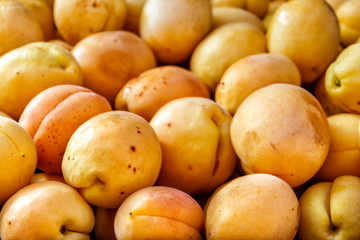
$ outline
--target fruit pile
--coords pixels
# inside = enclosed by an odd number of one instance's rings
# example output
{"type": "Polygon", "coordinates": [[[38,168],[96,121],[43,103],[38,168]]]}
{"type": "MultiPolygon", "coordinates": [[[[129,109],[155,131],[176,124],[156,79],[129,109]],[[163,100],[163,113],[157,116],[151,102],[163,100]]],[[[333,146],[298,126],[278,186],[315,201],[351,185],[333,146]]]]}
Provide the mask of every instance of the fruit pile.
{"type": "Polygon", "coordinates": [[[0,0],[0,240],[59,239],[180,239],[248,239],[275,240],[360,239],[360,0],[354,0],[65,0],[0,0]]]}

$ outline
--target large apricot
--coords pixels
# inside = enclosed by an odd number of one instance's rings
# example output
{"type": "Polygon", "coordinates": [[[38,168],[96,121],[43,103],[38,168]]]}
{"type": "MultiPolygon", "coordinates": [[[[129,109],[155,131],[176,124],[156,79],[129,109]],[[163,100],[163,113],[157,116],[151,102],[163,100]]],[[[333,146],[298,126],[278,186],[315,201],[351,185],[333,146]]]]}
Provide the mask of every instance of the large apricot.
{"type": "Polygon", "coordinates": [[[286,181],[293,187],[299,186],[313,177],[323,164],[328,153],[330,145],[330,135],[329,128],[326,116],[320,104],[314,96],[302,87],[290,84],[281,83],[277,83],[259,89],[248,96],[242,103],[237,110],[233,118],[230,131],[232,143],[241,161],[241,165],[246,173],[267,173],[275,175],[286,181]]]}

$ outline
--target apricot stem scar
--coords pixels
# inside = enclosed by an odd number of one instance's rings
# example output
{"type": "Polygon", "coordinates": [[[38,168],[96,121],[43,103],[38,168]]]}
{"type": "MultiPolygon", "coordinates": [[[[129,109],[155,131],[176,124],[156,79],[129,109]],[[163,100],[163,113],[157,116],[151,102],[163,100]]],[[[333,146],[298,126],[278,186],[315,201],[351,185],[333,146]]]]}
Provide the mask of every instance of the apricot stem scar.
{"type": "Polygon", "coordinates": [[[335,79],[335,85],[339,87],[341,86],[341,83],[339,79],[335,79]]]}

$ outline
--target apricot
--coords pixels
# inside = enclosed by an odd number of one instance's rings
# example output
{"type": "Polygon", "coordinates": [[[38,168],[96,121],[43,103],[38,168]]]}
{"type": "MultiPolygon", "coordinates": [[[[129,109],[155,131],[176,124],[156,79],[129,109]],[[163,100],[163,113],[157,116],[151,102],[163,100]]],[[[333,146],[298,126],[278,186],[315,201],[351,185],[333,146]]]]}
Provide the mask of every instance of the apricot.
{"type": "Polygon", "coordinates": [[[143,117],[147,120],[150,121],[153,116],[163,105],[172,100],[184,97],[190,97],[195,96],[209,98],[210,96],[209,92],[206,86],[195,74],[184,68],[176,66],[169,65],[167,66],[157,67],[144,72],[137,77],[132,79],[125,84],[118,94],[115,100],[115,109],[120,110],[127,110],[143,117]]]}
{"type": "Polygon", "coordinates": [[[0,153],[1,158],[0,165],[0,205],[4,204],[6,200],[12,196],[16,192],[30,183],[31,179],[35,172],[37,159],[36,148],[34,143],[31,137],[26,130],[21,127],[17,122],[7,117],[0,116],[0,146],[1,144],[0,153]]]}
{"type": "Polygon", "coordinates": [[[292,60],[285,56],[280,54],[268,53],[263,53],[261,54],[255,54],[242,58],[231,65],[225,72],[221,78],[215,92],[215,101],[220,105],[226,109],[229,113],[234,114],[239,106],[247,96],[248,96],[254,91],[262,87],[275,83],[288,83],[300,86],[301,82],[301,78],[299,70],[292,60]]]}
{"type": "Polygon", "coordinates": [[[313,177],[320,168],[324,162],[328,153],[330,145],[330,135],[328,122],[325,114],[320,104],[314,96],[302,87],[290,84],[282,83],[275,83],[259,89],[248,96],[239,107],[233,117],[230,130],[232,143],[240,159],[242,167],[246,173],[268,173],[280,177],[294,187],[301,185],[313,177]]]}
{"type": "Polygon", "coordinates": [[[119,30],[123,28],[126,14],[126,7],[125,0],[100,0],[96,1],[88,0],[69,0],[65,1],[59,0],[54,0],[53,10],[54,22],[58,31],[65,40],[72,45],[74,45],[84,38],[95,33],[99,32],[119,30]]]}
{"type": "Polygon", "coordinates": [[[217,86],[222,76],[228,67],[238,60],[247,56],[254,54],[266,52],[266,41],[264,32],[252,23],[246,22],[233,22],[231,23],[225,24],[214,29],[197,45],[191,56],[190,63],[190,70],[200,77],[200,78],[208,87],[211,93],[214,93],[217,86]]]}
{"type": "Polygon", "coordinates": [[[79,42],[73,47],[71,52],[81,67],[84,77],[84,87],[89,88],[107,98],[113,106],[116,96],[126,82],[133,78],[138,76],[139,74],[156,66],[156,61],[153,53],[145,41],[133,33],[126,31],[106,31],[93,34],[85,38],[79,42]]]}
{"type": "Polygon", "coordinates": [[[180,0],[146,0],[141,13],[139,31],[141,37],[152,49],[158,61],[167,64],[176,64],[185,61],[191,56],[192,52],[197,45],[208,33],[211,29],[212,19],[211,4],[209,0],[186,1],[180,0]]]}
{"type": "Polygon", "coordinates": [[[83,76],[79,65],[69,51],[55,44],[47,42],[34,42],[15,49],[5,54],[0,57],[0,73],[1,77],[0,92],[0,110],[6,113],[17,121],[30,100],[42,91],[50,87],[62,84],[83,85],[83,76]]]}
{"type": "Polygon", "coordinates": [[[0,56],[16,48],[20,47],[31,42],[44,41],[44,34],[40,24],[33,15],[31,11],[25,6],[21,3],[16,1],[6,0],[8,1],[0,1],[0,56]]]}
{"type": "Polygon", "coordinates": [[[299,200],[300,206],[300,220],[298,234],[298,240],[313,239],[322,239],[326,240],[339,239],[347,240],[356,239],[360,239],[360,177],[349,175],[343,175],[329,182],[320,182],[312,185],[302,194],[299,200]]]}
{"type": "Polygon", "coordinates": [[[112,110],[108,101],[100,95],[95,93],[89,89],[80,86],[64,84],[52,87],[41,92],[30,101],[24,110],[19,120],[20,125],[29,132],[35,143],[38,157],[37,168],[45,172],[61,174],[61,164],[67,144],[71,136],[79,126],[87,120],[100,113],[112,110]]]}
{"type": "Polygon", "coordinates": [[[298,227],[300,215],[299,202],[292,188],[283,180],[275,176],[268,174],[251,174],[240,177],[228,182],[216,191],[209,200],[205,209],[206,221],[206,239],[210,240],[217,239],[245,239],[249,240],[264,239],[291,240],[295,237],[298,227]]]}
{"type": "Polygon", "coordinates": [[[177,189],[168,187],[158,186],[142,188],[129,196],[119,208],[116,214],[114,223],[115,229],[115,234],[118,239],[176,239],[181,240],[189,239],[202,240],[201,233],[204,229],[205,219],[203,211],[197,202],[189,195],[177,189]]]}
{"type": "Polygon", "coordinates": [[[66,184],[55,181],[46,181],[31,184],[23,188],[14,194],[4,205],[0,213],[0,234],[2,239],[90,239],[89,234],[93,230],[95,219],[93,211],[91,207],[76,190],[66,184]]]}
{"type": "Polygon", "coordinates": [[[238,159],[231,143],[230,136],[230,123],[232,118],[229,113],[211,99],[199,97],[187,97],[173,100],[161,107],[151,119],[150,124],[155,131],[160,142],[163,156],[162,164],[159,176],[156,185],[173,187],[194,195],[209,193],[225,182],[230,176],[234,170],[238,159]]]}
{"type": "Polygon", "coordinates": [[[331,141],[330,148],[325,161],[320,169],[315,176],[316,181],[332,181],[343,175],[352,175],[360,177],[360,146],[359,142],[360,124],[360,114],[340,113],[328,117],[331,141]]]}
{"type": "Polygon", "coordinates": [[[136,114],[124,111],[109,111],[98,115],[88,120],[75,130],[69,141],[62,162],[62,171],[66,182],[75,188],[79,188],[79,191],[86,200],[94,206],[106,208],[118,208],[123,201],[132,193],[142,188],[154,185],[159,174],[162,160],[162,154],[160,144],[155,132],[148,122],[144,119],[136,114]]]}

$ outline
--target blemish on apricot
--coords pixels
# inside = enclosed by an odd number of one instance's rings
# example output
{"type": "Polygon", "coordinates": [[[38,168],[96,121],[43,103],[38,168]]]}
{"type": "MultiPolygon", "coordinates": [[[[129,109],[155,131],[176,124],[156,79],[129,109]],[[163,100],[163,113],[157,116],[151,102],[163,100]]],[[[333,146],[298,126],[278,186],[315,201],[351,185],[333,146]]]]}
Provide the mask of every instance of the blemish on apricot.
{"type": "Polygon", "coordinates": [[[136,167],[133,167],[133,172],[135,175],[136,171],[136,167]]]}
{"type": "Polygon", "coordinates": [[[132,145],[130,147],[131,151],[135,152],[136,151],[136,147],[132,145]]]}

